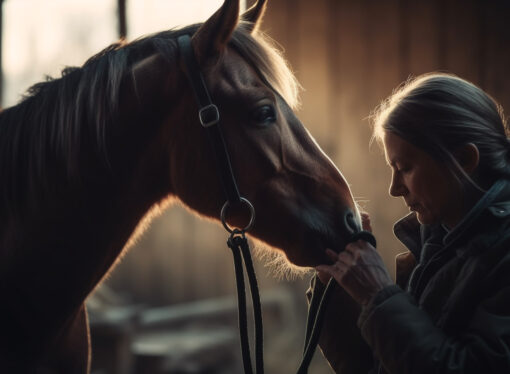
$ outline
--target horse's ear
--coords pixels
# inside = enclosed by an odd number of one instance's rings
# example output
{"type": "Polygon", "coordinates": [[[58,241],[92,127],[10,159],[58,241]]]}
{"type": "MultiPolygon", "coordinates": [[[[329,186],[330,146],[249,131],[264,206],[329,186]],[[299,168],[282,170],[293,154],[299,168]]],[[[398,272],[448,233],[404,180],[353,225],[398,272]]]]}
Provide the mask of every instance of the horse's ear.
{"type": "Polygon", "coordinates": [[[225,0],[221,8],[212,15],[197,31],[192,38],[192,43],[195,53],[200,64],[204,63],[207,59],[217,57],[225,47],[229,40],[233,31],[237,25],[239,18],[239,0],[225,0]]]}
{"type": "Polygon", "coordinates": [[[257,0],[255,4],[244,13],[241,17],[242,20],[249,22],[249,31],[254,34],[258,29],[266,9],[267,1],[265,0],[257,0]]]}

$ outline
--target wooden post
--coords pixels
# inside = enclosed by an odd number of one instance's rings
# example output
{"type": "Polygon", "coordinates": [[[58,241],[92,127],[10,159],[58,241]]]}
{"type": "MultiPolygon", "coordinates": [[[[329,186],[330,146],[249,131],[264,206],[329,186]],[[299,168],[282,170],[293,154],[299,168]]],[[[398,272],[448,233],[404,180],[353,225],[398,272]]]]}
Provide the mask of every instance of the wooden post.
{"type": "Polygon", "coordinates": [[[4,86],[3,73],[2,56],[2,52],[3,48],[2,44],[3,34],[3,0],[0,0],[0,111],[3,107],[3,94],[4,86]]]}
{"type": "Polygon", "coordinates": [[[118,0],[118,12],[119,38],[126,38],[127,36],[127,28],[126,7],[126,1],[128,0],[118,0]]]}

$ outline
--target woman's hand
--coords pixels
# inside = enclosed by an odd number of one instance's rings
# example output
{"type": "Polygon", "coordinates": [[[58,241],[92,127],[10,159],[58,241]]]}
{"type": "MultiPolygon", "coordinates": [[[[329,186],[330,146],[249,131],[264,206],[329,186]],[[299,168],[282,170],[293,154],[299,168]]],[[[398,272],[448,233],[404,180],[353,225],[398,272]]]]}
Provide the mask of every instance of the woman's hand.
{"type": "Polygon", "coordinates": [[[320,265],[315,268],[319,271],[334,277],[335,279],[356,302],[363,306],[367,304],[375,294],[387,286],[392,285],[393,282],[384,264],[382,259],[374,247],[361,239],[347,245],[344,251],[338,254],[328,249],[327,254],[335,263],[332,265],[320,265]]]}
{"type": "MultiPolygon", "coordinates": [[[[320,281],[326,284],[331,276],[350,294],[353,299],[361,305],[366,305],[376,293],[389,285],[394,284],[388,272],[380,255],[372,245],[362,240],[346,245],[346,249],[338,254],[328,248],[327,253],[334,263],[333,265],[320,265],[316,267],[320,281]]],[[[368,213],[362,213],[362,225],[364,230],[372,232],[368,213]]]]}
{"type": "MultiPolygon", "coordinates": [[[[360,212],[361,219],[362,223],[362,227],[364,231],[372,232],[372,230],[370,218],[369,214],[366,212],[360,212]]],[[[317,275],[322,284],[327,284],[332,276],[329,273],[321,271],[317,269],[317,275]]],[[[336,255],[334,260],[333,258],[334,263],[335,261],[336,263],[336,255]]]]}

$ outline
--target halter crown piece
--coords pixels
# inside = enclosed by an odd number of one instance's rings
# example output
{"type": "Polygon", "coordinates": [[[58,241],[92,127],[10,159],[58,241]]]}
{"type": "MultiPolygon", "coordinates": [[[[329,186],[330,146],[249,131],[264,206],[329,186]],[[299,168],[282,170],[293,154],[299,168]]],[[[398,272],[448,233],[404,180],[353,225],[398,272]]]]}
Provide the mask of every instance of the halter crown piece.
{"type": "MultiPolygon", "coordinates": [[[[233,254],[238,297],[238,308],[239,328],[244,370],[246,374],[253,374],[248,336],[246,304],[246,295],[244,283],[243,262],[246,268],[252,298],[255,329],[255,365],[257,374],[263,374],[263,332],[261,306],[257,282],[249,247],[245,233],[251,229],[255,220],[255,210],[252,204],[245,198],[240,195],[231,165],[227,148],[220,128],[220,114],[217,107],[212,101],[194,53],[189,35],[182,35],[177,39],[183,65],[198,106],[198,118],[207,135],[210,144],[212,148],[221,183],[226,199],[220,214],[220,218],[225,228],[230,234],[227,243],[233,254]],[[249,223],[242,229],[232,229],[226,222],[227,208],[231,205],[242,204],[248,207],[250,215],[249,223]]],[[[315,293],[311,301],[307,321],[303,359],[298,370],[297,374],[306,374],[317,345],[325,309],[336,284],[333,280],[330,280],[323,294],[315,293]]],[[[361,231],[351,236],[349,243],[361,239],[371,243],[375,248],[376,242],[371,232],[361,231]]]]}

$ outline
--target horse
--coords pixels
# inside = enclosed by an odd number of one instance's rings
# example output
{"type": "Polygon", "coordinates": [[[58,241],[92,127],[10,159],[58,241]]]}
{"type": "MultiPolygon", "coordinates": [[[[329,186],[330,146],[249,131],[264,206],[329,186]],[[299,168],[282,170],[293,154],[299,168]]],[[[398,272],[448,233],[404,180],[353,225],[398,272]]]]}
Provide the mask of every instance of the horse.
{"type": "MultiPolygon", "coordinates": [[[[85,301],[155,214],[177,200],[198,214],[217,220],[225,199],[206,137],[197,117],[198,109],[180,57],[176,39],[188,33],[208,90],[221,115],[221,127],[239,189],[256,209],[257,217],[249,234],[284,254],[296,266],[312,266],[326,262],[325,248],[341,249],[356,225],[360,226],[360,217],[347,182],[293,112],[298,102],[298,84],[284,58],[259,28],[266,6],[266,0],[259,0],[243,14],[239,16],[239,0],[225,0],[219,9],[203,23],[153,34],[131,42],[119,41],[87,60],[82,67],[65,68],[61,77],[33,85],[21,102],[0,112],[0,287],[2,298],[0,313],[0,367],[2,372],[86,373],[90,371],[90,340],[85,301]]],[[[244,227],[247,217],[246,209],[231,207],[226,221],[233,227],[244,227]]]]}

